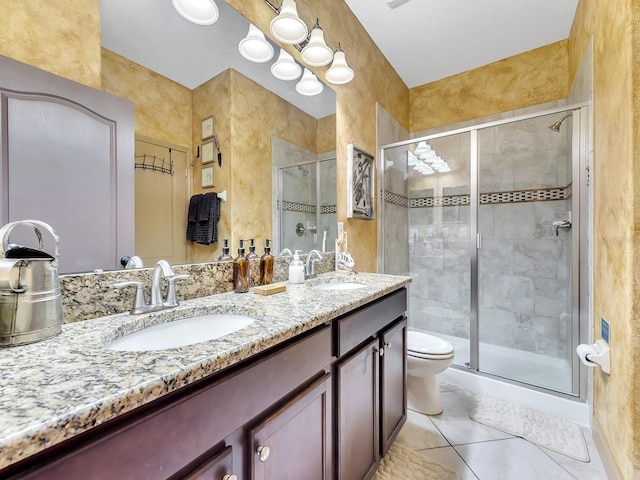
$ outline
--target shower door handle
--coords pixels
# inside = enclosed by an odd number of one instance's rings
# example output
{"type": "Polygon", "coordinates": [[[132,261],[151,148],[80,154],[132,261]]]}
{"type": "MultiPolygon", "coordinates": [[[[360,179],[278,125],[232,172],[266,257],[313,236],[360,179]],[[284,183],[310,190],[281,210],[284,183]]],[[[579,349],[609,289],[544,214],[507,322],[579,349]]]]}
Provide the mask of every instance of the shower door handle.
{"type": "Polygon", "coordinates": [[[477,233],[476,236],[476,248],[478,249],[482,248],[482,238],[481,233],[477,233]]]}

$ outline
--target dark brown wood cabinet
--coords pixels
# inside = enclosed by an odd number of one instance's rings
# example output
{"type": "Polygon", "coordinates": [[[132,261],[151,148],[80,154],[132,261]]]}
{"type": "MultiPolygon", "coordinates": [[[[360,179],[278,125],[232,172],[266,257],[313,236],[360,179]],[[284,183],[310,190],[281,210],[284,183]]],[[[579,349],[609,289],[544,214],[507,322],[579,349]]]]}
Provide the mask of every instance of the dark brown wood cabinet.
{"type": "Polygon", "coordinates": [[[404,319],[381,334],[383,354],[381,361],[380,390],[380,418],[381,422],[380,439],[381,456],[384,457],[395,439],[406,419],[407,392],[406,387],[406,339],[407,321],[404,319]]]}
{"type": "Polygon", "coordinates": [[[179,390],[0,471],[0,478],[15,480],[97,480],[117,478],[143,480],[181,479],[198,480],[359,480],[370,479],[406,419],[406,289],[400,289],[382,298],[261,354],[179,390]]]}
{"type": "Polygon", "coordinates": [[[336,427],[337,431],[336,468],[337,480],[362,480],[372,478],[381,457],[385,455],[406,420],[406,291],[402,289],[363,309],[335,321],[336,352],[339,357],[334,370],[336,385],[336,427]]]}
{"type": "Polygon", "coordinates": [[[332,478],[331,435],[331,375],[327,374],[298,394],[283,406],[277,409],[249,431],[251,480],[276,480],[287,479],[328,480],[332,478]]]}

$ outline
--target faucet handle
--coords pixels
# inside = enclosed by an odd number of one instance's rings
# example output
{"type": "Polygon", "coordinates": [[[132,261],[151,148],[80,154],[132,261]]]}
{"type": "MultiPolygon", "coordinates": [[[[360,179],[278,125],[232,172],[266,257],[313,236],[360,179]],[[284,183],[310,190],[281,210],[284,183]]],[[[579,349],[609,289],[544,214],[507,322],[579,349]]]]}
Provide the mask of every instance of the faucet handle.
{"type": "Polygon", "coordinates": [[[112,285],[114,288],[119,289],[124,288],[128,286],[136,286],[136,291],[133,305],[130,311],[132,315],[143,313],[148,306],[146,303],[144,295],[143,283],[139,281],[123,281],[125,282],[116,283],[112,285]]]}
{"type": "Polygon", "coordinates": [[[166,306],[172,307],[180,305],[176,297],[176,292],[175,281],[184,279],[189,278],[190,275],[186,274],[181,274],[177,275],[174,275],[167,277],[168,285],[166,301],[164,303],[165,307],[166,306]]]}

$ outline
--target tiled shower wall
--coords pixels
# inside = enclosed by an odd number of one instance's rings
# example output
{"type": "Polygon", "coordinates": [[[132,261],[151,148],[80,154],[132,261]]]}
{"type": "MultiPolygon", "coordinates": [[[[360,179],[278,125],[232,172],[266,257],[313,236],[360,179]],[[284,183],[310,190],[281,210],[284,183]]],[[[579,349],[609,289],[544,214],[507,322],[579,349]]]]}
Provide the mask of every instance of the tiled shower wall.
{"type": "Polygon", "coordinates": [[[327,251],[333,251],[336,234],[336,185],[335,152],[316,154],[296,145],[276,137],[272,137],[272,192],[273,204],[279,207],[272,210],[272,224],[274,252],[279,252],[285,247],[292,250],[299,249],[304,252],[321,248],[324,232],[327,231],[327,251]],[[281,168],[283,172],[285,188],[283,194],[283,205],[279,204],[278,193],[279,184],[278,173],[281,168]],[[316,187],[317,172],[316,163],[308,163],[321,161],[320,166],[320,206],[316,205],[317,201],[316,187]],[[306,229],[300,237],[296,232],[296,227],[299,222],[306,229]],[[285,234],[282,246],[279,241],[281,228],[285,234]],[[283,210],[282,226],[279,221],[279,208],[283,210]],[[318,208],[320,208],[320,224],[316,226],[318,208]],[[301,163],[305,163],[299,167],[282,168],[301,163]],[[306,227],[316,227],[315,231],[306,227]]]}
{"type": "MultiPolygon", "coordinates": [[[[480,173],[479,231],[484,239],[479,254],[479,294],[480,342],[562,358],[569,358],[571,325],[571,236],[570,231],[561,229],[556,237],[553,220],[566,220],[571,209],[570,150],[570,118],[564,123],[559,133],[551,132],[547,127],[563,115],[558,114],[479,131],[478,138],[480,173]]],[[[470,240],[469,173],[469,133],[432,140],[428,143],[451,165],[451,173],[423,176],[412,170],[407,181],[408,193],[406,197],[391,191],[385,191],[386,206],[409,211],[409,262],[413,282],[410,288],[410,323],[412,327],[469,339],[470,326],[470,247],[476,243],[470,240]]],[[[532,108],[476,120],[474,124],[530,113],[532,108]]],[[[406,165],[406,149],[401,153],[399,148],[391,152],[406,165]]],[[[437,129],[443,132],[469,126],[469,122],[437,129]]],[[[536,111],[560,106],[555,102],[538,106],[536,111]]],[[[415,133],[414,138],[438,132],[432,130],[415,133]]]]}

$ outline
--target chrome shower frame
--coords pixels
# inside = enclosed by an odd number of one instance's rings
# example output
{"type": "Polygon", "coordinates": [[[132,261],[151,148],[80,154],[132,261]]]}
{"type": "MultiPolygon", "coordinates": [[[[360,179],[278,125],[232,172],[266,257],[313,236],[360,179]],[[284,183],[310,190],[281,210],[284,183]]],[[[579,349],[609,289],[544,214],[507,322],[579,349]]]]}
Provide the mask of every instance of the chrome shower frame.
{"type": "MultiPolygon", "coordinates": [[[[589,270],[591,263],[589,246],[590,222],[588,203],[588,145],[589,103],[583,102],[535,112],[510,118],[410,139],[381,146],[377,167],[378,173],[377,181],[379,222],[378,233],[378,272],[382,273],[385,263],[385,244],[383,220],[386,216],[384,196],[385,180],[385,149],[406,146],[420,142],[466,133],[470,134],[470,240],[469,246],[471,282],[470,321],[470,365],[468,370],[477,375],[485,376],[564,398],[577,398],[585,402],[587,398],[587,369],[582,366],[577,355],[572,355],[572,393],[564,393],[514,380],[496,376],[479,370],[479,348],[478,344],[479,326],[478,250],[481,240],[478,230],[479,166],[477,142],[479,130],[549,115],[564,113],[571,117],[572,127],[572,194],[571,207],[573,212],[572,247],[572,325],[571,340],[573,350],[579,344],[589,341],[590,313],[590,286],[592,282],[589,270]]],[[[563,117],[560,123],[567,118],[563,117]]]]}

